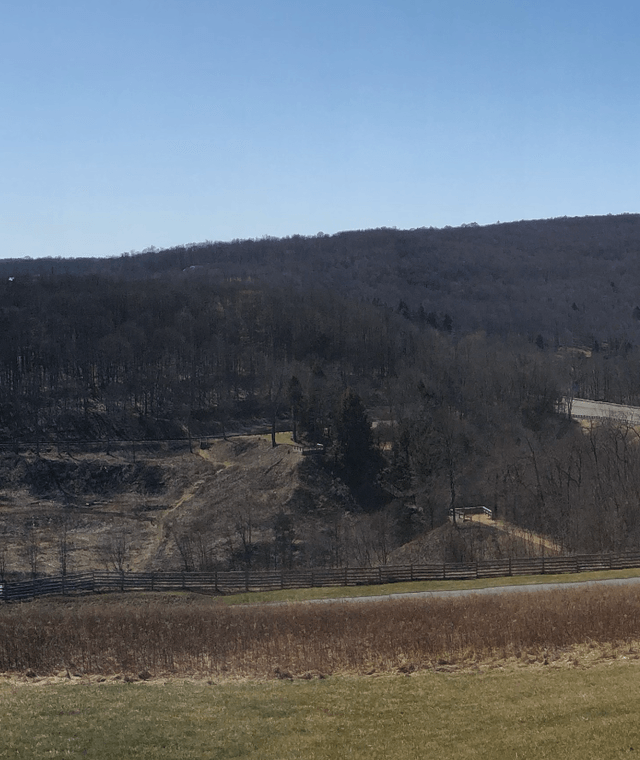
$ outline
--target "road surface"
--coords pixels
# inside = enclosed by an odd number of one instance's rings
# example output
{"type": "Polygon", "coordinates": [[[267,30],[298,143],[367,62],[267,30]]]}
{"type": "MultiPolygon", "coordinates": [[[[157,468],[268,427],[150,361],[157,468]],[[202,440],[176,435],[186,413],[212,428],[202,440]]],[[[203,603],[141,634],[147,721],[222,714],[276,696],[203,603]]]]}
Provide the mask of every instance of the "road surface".
{"type": "MultiPolygon", "coordinates": [[[[475,595],[483,595],[524,592],[532,592],[605,586],[636,585],[640,591],[640,577],[621,579],[607,579],[596,581],[583,581],[563,583],[546,583],[493,587],[485,588],[401,593],[370,596],[330,598],[324,599],[314,599],[306,600],[302,603],[351,603],[374,602],[414,598],[418,599],[439,598],[445,598],[475,595]]],[[[271,604],[290,604],[290,602],[277,602],[271,604]]]]}
{"type": "MultiPolygon", "coordinates": [[[[640,425],[640,407],[628,406],[606,402],[593,401],[585,399],[573,398],[571,405],[571,413],[574,418],[597,419],[610,419],[621,420],[636,425],[640,425]]],[[[566,398],[563,402],[566,410],[567,407],[566,398]]]]}

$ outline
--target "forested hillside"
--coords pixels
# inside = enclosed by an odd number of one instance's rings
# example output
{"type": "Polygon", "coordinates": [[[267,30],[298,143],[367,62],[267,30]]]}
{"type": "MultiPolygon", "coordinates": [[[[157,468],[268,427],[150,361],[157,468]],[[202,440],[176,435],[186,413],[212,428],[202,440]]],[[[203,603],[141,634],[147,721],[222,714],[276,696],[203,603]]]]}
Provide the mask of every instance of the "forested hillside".
{"type": "Polygon", "coordinates": [[[385,228],[306,237],[268,238],[217,243],[208,241],[166,250],[149,249],[141,253],[126,253],[110,259],[0,259],[0,279],[27,275],[102,274],[140,281],[167,275],[174,278],[189,267],[193,276],[207,276],[219,282],[239,279],[276,287],[291,286],[299,292],[312,286],[328,288],[360,300],[384,303],[419,322],[427,322],[464,334],[478,329],[503,336],[514,333],[555,345],[618,343],[627,339],[636,344],[640,338],[640,215],[628,214],[617,216],[549,219],[480,226],[471,224],[459,228],[400,230],[385,228]]]}
{"type": "Polygon", "coordinates": [[[640,463],[635,429],[603,426],[586,431],[557,414],[557,402],[565,394],[640,404],[640,216],[627,216],[554,220],[440,230],[373,230],[312,237],[208,243],[101,260],[12,260],[0,262],[0,441],[10,453],[28,445],[39,454],[40,442],[139,440],[222,434],[262,424],[291,429],[307,444],[325,444],[321,466],[350,491],[344,508],[363,515],[386,536],[386,552],[445,522],[451,505],[486,504],[517,525],[553,536],[568,552],[630,548],[640,543],[640,463]]]}

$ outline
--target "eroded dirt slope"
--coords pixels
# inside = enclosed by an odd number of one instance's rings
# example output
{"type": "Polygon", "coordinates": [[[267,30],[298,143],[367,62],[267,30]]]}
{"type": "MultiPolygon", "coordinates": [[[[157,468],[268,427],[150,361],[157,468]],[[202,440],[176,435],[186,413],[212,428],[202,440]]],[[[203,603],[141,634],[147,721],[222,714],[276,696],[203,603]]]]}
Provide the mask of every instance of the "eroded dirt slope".
{"type": "Polygon", "coordinates": [[[263,437],[249,436],[211,442],[208,448],[179,452],[137,451],[121,451],[108,454],[70,454],[54,451],[19,456],[5,455],[0,462],[0,556],[8,572],[29,573],[35,562],[38,573],[59,573],[64,554],[69,572],[120,566],[133,570],[182,569],[188,559],[196,570],[215,565],[227,566],[250,544],[256,546],[273,542],[274,520],[280,512],[295,516],[295,534],[301,546],[308,535],[321,536],[325,518],[349,505],[349,494],[290,444],[274,447],[263,437]]]}

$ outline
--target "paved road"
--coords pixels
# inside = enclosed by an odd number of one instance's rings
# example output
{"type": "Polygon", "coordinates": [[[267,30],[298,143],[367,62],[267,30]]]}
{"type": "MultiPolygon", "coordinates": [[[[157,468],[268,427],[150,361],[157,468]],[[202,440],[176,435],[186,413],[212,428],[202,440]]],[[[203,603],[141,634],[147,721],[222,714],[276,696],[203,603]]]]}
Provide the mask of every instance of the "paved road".
{"type": "Polygon", "coordinates": [[[574,398],[571,405],[571,410],[572,416],[579,418],[598,418],[623,420],[632,424],[640,424],[640,407],[628,406],[605,402],[601,402],[583,399],[574,398]]]}
{"type": "MultiPolygon", "coordinates": [[[[415,598],[423,599],[432,598],[442,598],[475,595],[499,594],[521,592],[532,592],[580,588],[613,585],[638,585],[640,591],[640,577],[623,579],[609,579],[597,581],[562,583],[546,583],[495,587],[476,589],[469,589],[402,593],[371,596],[353,597],[307,600],[308,603],[323,603],[364,602],[393,600],[415,598]]],[[[275,604],[289,604],[289,602],[279,602],[275,604]]]]}

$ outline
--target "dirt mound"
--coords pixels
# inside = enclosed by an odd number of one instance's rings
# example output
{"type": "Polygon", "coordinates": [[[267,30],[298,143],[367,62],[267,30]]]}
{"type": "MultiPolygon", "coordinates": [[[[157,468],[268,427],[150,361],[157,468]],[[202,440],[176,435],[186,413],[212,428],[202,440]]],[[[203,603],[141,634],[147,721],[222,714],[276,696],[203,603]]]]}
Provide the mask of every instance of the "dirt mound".
{"type": "Polygon", "coordinates": [[[549,548],[544,538],[503,523],[494,523],[473,520],[456,524],[448,523],[415,539],[392,552],[390,563],[397,564],[414,564],[438,562],[472,562],[485,560],[506,559],[510,557],[542,556],[549,553],[549,548]]]}

